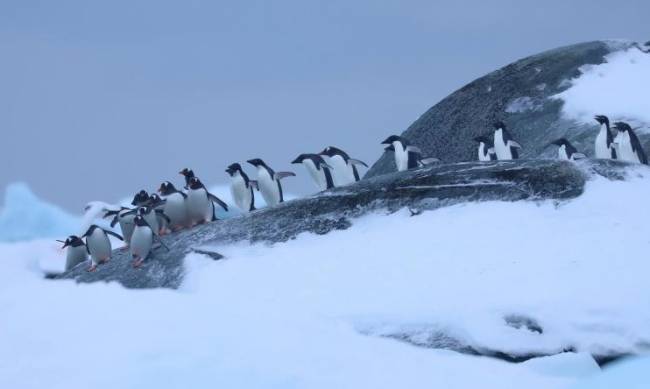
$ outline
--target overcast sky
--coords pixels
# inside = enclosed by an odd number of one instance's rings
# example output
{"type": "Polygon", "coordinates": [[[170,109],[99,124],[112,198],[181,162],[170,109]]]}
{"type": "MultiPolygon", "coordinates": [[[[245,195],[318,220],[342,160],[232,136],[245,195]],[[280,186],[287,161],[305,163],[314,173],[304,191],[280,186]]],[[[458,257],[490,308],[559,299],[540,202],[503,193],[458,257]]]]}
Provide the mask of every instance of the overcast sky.
{"type": "Polygon", "coordinates": [[[88,200],[115,201],[140,189],[153,189],[164,179],[180,181],[179,169],[191,166],[208,186],[227,181],[226,165],[259,156],[278,171],[293,168],[300,176],[286,180],[286,192],[307,193],[313,186],[302,167],[288,164],[298,153],[319,151],[326,145],[335,145],[372,164],[383,150],[379,143],[388,134],[401,132],[429,107],[469,81],[522,57],[559,46],[602,38],[626,38],[644,42],[650,39],[650,0],[612,1],[375,1],[146,1],[55,1],[1,0],[0,9],[0,189],[15,181],[26,181],[39,196],[79,213],[88,200]]]}

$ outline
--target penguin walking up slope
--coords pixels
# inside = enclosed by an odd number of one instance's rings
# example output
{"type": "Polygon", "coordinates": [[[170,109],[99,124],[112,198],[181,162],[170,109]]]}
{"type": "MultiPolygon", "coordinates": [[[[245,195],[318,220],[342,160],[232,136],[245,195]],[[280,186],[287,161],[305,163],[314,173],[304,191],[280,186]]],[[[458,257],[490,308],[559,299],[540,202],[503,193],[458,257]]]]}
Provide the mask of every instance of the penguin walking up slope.
{"type": "Polygon", "coordinates": [[[185,184],[184,188],[187,189],[189,186],[189,182],[192,177],[195,177],[194,171],[188,168],[185,168],[178,173],[182,175],[183,175],[185,180],[185,184]]]}
{"type": "Polygon", "coordinates": [[[348,154],[342,150],[332,146],[328,146],[319,154],[327,159],[325,160],[331,168],[334,184],[337,186],[341,186],[350,184],[359,181],[360,178],[357,167],[360,166],[369,167],[366,163],[357,159],[350,158],[348,154]]]}
{"type": "MultiPolygon", "coordinates": [[[[157,236],[151,226],[147,222],[145,218],[141,215],[137,215],[134,220],[135,226],[132,239],[132,243],[130,247],[130,251],[133,259],[133,267],[140,267],[150,254],[152,250],[153,243],[157,236]]],[[[158,238],[160,244],[169,251],[169,248],[158,238]]]]}
{"type": "Polygon", "coordinates": [[[79,264],[86,261],[88,257],[85,244],[82,239],[75,235],[70,235],[65,241],[57,240],[59,242],[63,243],[62,248],[67,248],[66,257],[65,272],[75,267],[79,264]]]}
{"type": "Polygon", "coordinates": [[[257,181],[259,189],[268,206],[273,206],[278,204],[284,202],[283,191],[281,181],[283,178],[296,175],[292,172],[276,172],[267,165],[263,160],[257,158],[246,161],[257,168],[257,181]]]}
{"type": "Polygon", "coordinates": [[[380,144],[388,145],[385,148],[386,151],[391,151],[394,153],[395,163],[398,171],[403,171],[425,166],[439,161],[439,159],[432,157],[423,158],[421,150],[417,147],[413,145],[406,139],[400,136],[395,135],[391,135],[380,144]]]}
{"type": "Polygon", "coordinates": [[[226,211],[228,211],[227,203],[225,203],[216,196],[208,192],[207,188],[204,185],[197,177],[192,177],[189,181],[189,187],[186,200],[189,219],[191,224],[201,224],[209,221],[213,221],[217,220],[214,204],[215,202],[226,211]]]}
{"type": "Polygon", "coordinates": [[[231,195],[235,203],[240,210],[245,213],[255,210],[255,201],[253,188],[257,188],[257,182],[249,179],[248,175],[243,170],[239,163],[233,163],[227,167],[226,172],[230,175],[231,179],[230,189],[231,195]]]}
{"type": "Polygon", "coordinates": [[[91,266],[87,271],[91,272],[96,270],[97,266],[106,262],[110,259],[112,247],[108,235],[111,235],[123,241],[123,237],[111,231],[105,230],[94,224],[89,227],[89,228],[80,238],[86,238],[86,248],[91,257],[91,266]]]}
{"type": "Polygon", "coordinates": [[[118,210],[111,210],[106,212],[103,217],[106,218],[113,216],[113,218],[110,223],[110,227],[115,227],[115,225],[119,223],[122,234],[126,247],[128,248],[133,230],[134,226],[133,220],[135,215],[132,209],[124,207],[120,207],[122,208],[118,210]]]}
{"type": "Polygon", "coordinates": [[[165,200],[161,199],[159,195],[155,193],[151,193],[149,197],[149,201],[148,206],[152,208],[156,214],[157,223],[158,227],[157,235],[161,235],[165,234],[168,228],[170,220],[164,213],[165,200]]]}
{"type": "Polygon", "coordinates": [[[613,143],[617,153],[618,158],[625,161],[644,164],[648,165],[647,157],[643,149],[637,136],[631,127],[626,122],[616,122],[613,127],[618,132],[613,143]]]}
{"type": "Polygon", "coordinates": [[[170,181],[165,181],[160,186],[158,190],[165,202],[162,210],[169,219],[169,230],[176,231],[184,227],[188,226],[189,222],[186,203],[187,195],[184,193],[176,189],[174,185],[170,181]]]}
{"type": "Polygon", "coordinates": [[[318,154],[300,154],[296,159],[292,161],[292,164],[303,164],[306,168],[311,177],[321,191],[335,187],[333,177],[331,172],[333,168],[327,164],[322,156],[318,154]]]}
{"type": "Polygon", "coordinates": [[[473,139],[479,143],[478,150],[478,161],[492,161],[497,159],[496,153],[494,149],[494,145],[492,141],[488,136],[479,136],[473,139]]]}
{"type": "Polygon", "coordinates": [[[559,146],[558,149],[558,158],[561,160],[574,160],[587,158],[584,154],[577,152],[577,150],[568,140],[564,138],[560,138],[551,142],[549,145],[555,145],[559,146]]]}
{"type": "Polygon", "coordinates": [[[600,130],[595,140],[595,154],[596,158],[603,159],[617,159],[617,155],[616,152],[614,144],[613,146],[614,137],[610,128],[610,122],[607,116],[603,115],[598,115],[594,118],[600,125],[600,130]]]}
{"type": "Polygon", "coordinates": [[[494,147],[498,160],[510,160],[519,158],[519,154],[518,150],[522,147],[513,138],[507,129],[504,123],[499,121],[494,124],[494,147]]]}

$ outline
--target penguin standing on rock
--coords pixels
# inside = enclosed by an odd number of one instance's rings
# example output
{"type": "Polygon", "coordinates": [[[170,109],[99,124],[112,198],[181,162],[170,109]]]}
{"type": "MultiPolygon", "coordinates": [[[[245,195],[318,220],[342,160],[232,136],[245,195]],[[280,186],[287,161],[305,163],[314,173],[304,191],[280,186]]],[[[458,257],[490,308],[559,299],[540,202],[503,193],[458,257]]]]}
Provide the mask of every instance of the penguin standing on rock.
{"type": "Polygon", "coordinates": [[[65,272],[75,267],[79,264],[86,261],[88,257],[85,244],[82,239],[75,235],[70,235],[65,241],[57,240],[59,242],[63,243],[62,248],[67,248],[66,257],[65,272]]]}
{"type": "Polygon", "coordinates": [[[171,182],[166,181],[161,184],[158,190],[165,202],[163,209],[164,214],[169,218],[169,227],[172,231],[176,231],[188,225],[189,223],[186,202],[187,194],[177,190],[171,182]]]}
{"type": "Polygon", "coordinates": [[[111,231],[105,230],[98,226],[93,224],[89,228],[80,238],[86,238],[86,248],[91,257],[91,266],[87,271],[91,272],[95,271],[98,265],[106,262],[110,259],[112,247],[108,235],[111,235],[123,241],[123,237],[111,231]]]}
{"type": "Polygon", "coordinates": [[[561,160],[574,160],[587,158],[583,153],[578,153],[576,148],[565,138],[561,138],[551,142],[549,145],[554,145],[558,146],[558,158],[561,160]]]}
{"type": "Polygon", "coordinates": [[[130,250],[133,260],[133,267],[136,268],[140,267],[144,261],[148,258],[152,250],[154,240],[158,239],[159,243],[169,251],[169,249],[155,233],[154,231],[143,216],[137,215],[134,220],[135,226],[132,239],[132,243],[130,250]]]}
{"type": "Polygon", "coordinates": [[[119,223],[119,224],[125,244],[128,247],[133,230],[134,226],[133,219],[135,216],[131,209],[126,207],[122,207],[117,210],[109,210],[102,216],[105,218],[113,217],[110,223],[110,226],[113,227],[119,223]]]}
{"type": "Polygon", "coordinates": [[[498,160],[494,149],[494,145],[492,141],[486,136],[479,136],[473,139],[479,144],[478,149],[478,161],[489,161],[498,160]]]}
{"type": "Polygon", "coordinates": [[[513,138],[506,128],[505,124],[499,121],[494,124],[494,147],[498,160],[511,160],[520,158],[518,150],[522,147],[513,138]]]}
{"type": "Polygon", "coordinates": [[[637,136],[631,127],[626,122],[616,122],[613,127],[618,132],[614,140],[614,146],[615,146],[618,158],[625,161],[644,164],[648,165],[647,157],[643,149],[637,136]]]}
{"type": "Polygon", "coordinates": [[[333,168],[327,164],[321,155],[317,154],[300,154],[291,164],[303,164],[314,181],[320,190],[325,190],[335,187],[331,171],[333,168]]]}
{"type": "Polygon", "coordinates": [[[344,186],[359,181],[360,177],[358,171],[357,166],[363,166],[368,167],[368,165],[362,161],[356,159],[350,158],[348,154],[342,150],[332,146],[328,146],[319,154],[328,160],[325,160],[331,168],[333,177],[334,184],[337,186],[344,186]]]}
{"type": "Polygon", "coordinates": [[[259,189],[268,206],[273,206],[278,204],[284,202],[283,191],[281,181],[283,178],[296,175],[292,172],[276,172],[267,165],[263,160],[257,158],[246,161],[257,168],[257,181],[259,189]]]}
{"type": "Polygon", "coordinates": [[[255,201],[253,189],[258,187],[256,181],[250,180],[247,174],[243,170],[239,163],[234,163],[229,165],[226,171],[231,177],[231,182],[230,189],[231,195],[235,203],[240,210],[245,213],[255,210],[255,201]]]}
{"type": "Polygon", "coordinates": [[[610,122],[607,116],[603,115],[598,115],[594,118],[600,125],[600,130],[595,140],[595,157],[601,159],[617,159],[617,156],[615,146],[613,145],[614,137],[610,128],[610,122]]]}
{"type": "Polygon", "coordinates": [[[185,180],[185,189],[187,189],[189,185],[189,182],[191,178],[195,177],[194,171],[188,168],[185,168],[178,173],[182,175],[183,175],[185,180]]]}
{"type": "Polygon", "coordinates": [[[159,195],[155,193],[151,193],[149,197],[149,201],[148,206],[155,210],[158,228],[157,235],[163,235],[167,231],[170,220],[164,213],[165,200],[161,199],[159,195]]]}
{"type": "Polygon", "coordinates": [[[207,189],[201,181],[197,177],[193,177],[189,180],[188,187],[189,187],[186,200],[189,219],[191,224],[202,224],[209,221],[213,221],[217,220],[214,204],[215,202],[226,211],[228,211],[227,203],[225,203],[216,196],[208,192],[207,189]]]}
{"type": "Polygon", "coordinates": [[[422,158],[422,152],[418,147],[411,145],[409,141],[401,136],[391,135],[382,142],[382,144],[386,145],[385,150],[394,152],[395,163],[398,171],[404,171],[421,167],[440,161],[436,158],[430,157],[422,158]]]}

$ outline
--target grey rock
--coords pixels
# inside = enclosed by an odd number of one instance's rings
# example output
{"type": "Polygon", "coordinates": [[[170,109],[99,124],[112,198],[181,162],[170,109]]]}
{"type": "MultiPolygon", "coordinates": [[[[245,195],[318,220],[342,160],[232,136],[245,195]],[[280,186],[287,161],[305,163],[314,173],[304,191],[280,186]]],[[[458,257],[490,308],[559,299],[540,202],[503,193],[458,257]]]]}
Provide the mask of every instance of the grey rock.
{"type": "MultiPolygon", "coordinates": [[[[580,152],[593,157],[593,143],[598,132],[598,126],[595,121],[590,125],[579,124],[561,117],[562,100],[549,98],[570,88],[569,80],[580,75],[579,67],[604,63],[606,54],[633,46],[633,42],[611,42],[595,41],[555,49],[522,59],[478,79],[468,84],[437,103],[406,129],[402,135],[422,150],[424,155],[436,157],[446,162],[472,161],[477,159],[476,145],[472,139],[477,136],[492,132],[495,120],[503,120],[516,140],[523,146],[522,158],[556,157],[556,148],[546,146],[552,140],[565,136],[580,152]]],[[[367,178],[395,171],[393,152],[385,152],[367,173],[367,178]]],[[[637,132],[646,150],[650,149],[650,136],[637,132]]],[[[376,139],[378,143],[389,134],[384,134],[376,139]]]]}
{"type": "Polygon", "coordinates": [[[326,191],[310,197],[290,201],[271,208],[264,208],[246,215],[210,223],[161,237],[169,251],[159,246],[141,268],[133,269],[127,250],[114,250],[111,261],[91,273],[86,272],[87,264],[82,264],[54,278],[59,279],[73,279],[81,282],[116,281],[129,288],[177,288],[181,285],[185,272],[183,260],[188,253],[197,252],[218,260],[222,256],[204,247],[212,245],[221,245],[239,241],[260,242],[284,242],[304,232],[325,234],[333,230],[343,230],[350,227],[352,219],[373,211],[393,212],[408,207],[415,216],[423,211],[464,202],[497,200],[506,201],[555,199],[564,200],[579,196],[583,192],[586,179],[595,174],[622,180],[625,176],[626,164],[614,161],[585,160],[578,163],[553,160],[520,160],[484,163],[478,162],[442,164],[416,170],[383,175],[364,180],[352,185],[326,191]]]}

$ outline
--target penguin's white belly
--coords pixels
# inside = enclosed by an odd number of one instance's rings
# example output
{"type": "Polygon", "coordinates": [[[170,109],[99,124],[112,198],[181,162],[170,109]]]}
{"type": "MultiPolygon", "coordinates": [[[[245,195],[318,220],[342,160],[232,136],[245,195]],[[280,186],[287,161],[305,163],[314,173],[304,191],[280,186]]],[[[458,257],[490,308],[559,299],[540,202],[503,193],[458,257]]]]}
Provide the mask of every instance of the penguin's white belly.
{"type": "Polygon", "coordinates": [[[87,256],[86,247],[83,245],[75,247],[71,247],[71,246],[67,248],[66,256],[66,260],[65,271],[69,270],[73,268],[79,264],[87,260],[87,256]]]}
{"type": "Polygon", "coordinates": [[[250,211],[252,199],[252,194],[250,188],[247,188],[244,178],[239,175],[232,177],[230,188],[231,195],[235,203],[240,210],[245,213],[250,211]]]}
{"type": "Polygon", "coordinates": [[[618,154],[617,155],[618,159],[630,162],[639,162],[637,155],[633,152],[631,143],[629,135],[625,132],[619,132],[615,140],[618,145],[617,150],[618,154]]]}
{"type": "Polygon", "coordinates": [[[408,153],[402,146],[402,142],[393,142],[394,154],[396,165],[398,171],[404,171],[408,170],[408,153]]]}
{"type": "Polygon", "coordinates": [[[146,258],[150,252],[153,242],[153,238],[152,231],[148,227],[136,226],[134,230],[131,242],[130,249],[132,256],[142,258],[146,258]]]}
{"type": "Polygon", "coordinates": [[[333,170],[332,174],[333,176],[333,180],[336,186],[343,186],[355,182],[353,175],[351,175],[351,170],[348,166],[345,161],[341,156],[336,155],[329,158],[329,163],[333,170]]]}
{"type": "Polygon", "coordinates": [[[157,216],[155,210],[153,210],[149,213],[144,215],[144,217],[145,221],[149,224],[152,230],[156,233],[157,233],[159,229],[159,225],[157,216]]]}
{"type": "Polygon", "coordinates": [[[566,151],[566,149],[565,145],[561,145],[558,149],[558,158],[561,160],[568,160],[570,159],[566,151]]]}
{"type": "Polygon", "coordinates": [[[105,260],[110,258],[111,252],[111,244],[109,239],[105,233],[100,229],[96,228],[91,235],[87,238],[88,249],[90,252],[93,263],[97,264],[100,261],[105,260]]]}
{"type": "Polygon", "coordinates": [[[267,171],[265,169],[261,169],[258,172],[258,183],[259,189],[265,201],[268,206],[273,206],[279,204],[280,200],[280,196],[278,184],[275,180],[271,178],[267,171]]]}
{"type": "Polygon", "coordinates": [[[187,222],[187,213],[185,200],[180,193],[174,193],[166,197],[167,202],[165,203],[164,212],[170,220],[170,227],[174,228],[177,227],[183,227],[187,222]]]}
{"type": "Polygon", "coordinates": [[[134,221],[135,215],[132,213],[127,215],[118,217],[118,221],[121,229],[123,238],[127,244],[130,242],[132,233],[135,226],[134,221]]]}
{"type": "Polygon", "coordinates": [[[167,229],[167,221],[164,217],[164,216],[158,213],[156,213],[156,217],[158,226],[158,231],[162,230],[163,231],[167,229]]]}
{"type": "Polygon", "coordinates": [[[510,148],[504,141],[503,134],[501,130],[496,130],[494,137],[494,146],[496,155],[498,160],[512,160],[512,154],[510,148]]]}
{"type": "Polygon", "coordinates": [[[611,152],[607,145],[607,136],[606,132],[601,130],[597,136],[595,142],[595,154],[596,158],[603,159],[607,159],[611,158],[611,152]]]}
{"type": "Polygon", "coordinates": [[[490,158],[489,154],[486,154],[485,151],[485,144],[481,142],[479,145],[478,152],[478,160],[481,161],[488,161],[491,159],[490,158]]]}
{"type": "Polygon", "coordinates": [[[212,205],[205,190],[201,189],[195,190],[189,189],[187,200],[187,208],[190,219],[193,223],[207,221],[211,221],[212,211],[212,205]]]}
{"type": "Polygon", "coordinates": [[[306,158],[303,162],[310,176],[316,184],[319,189],[323,190],[327,189],[327,184],[324,172],[324,167],[319,171],[313,161],[306,158]]]}

